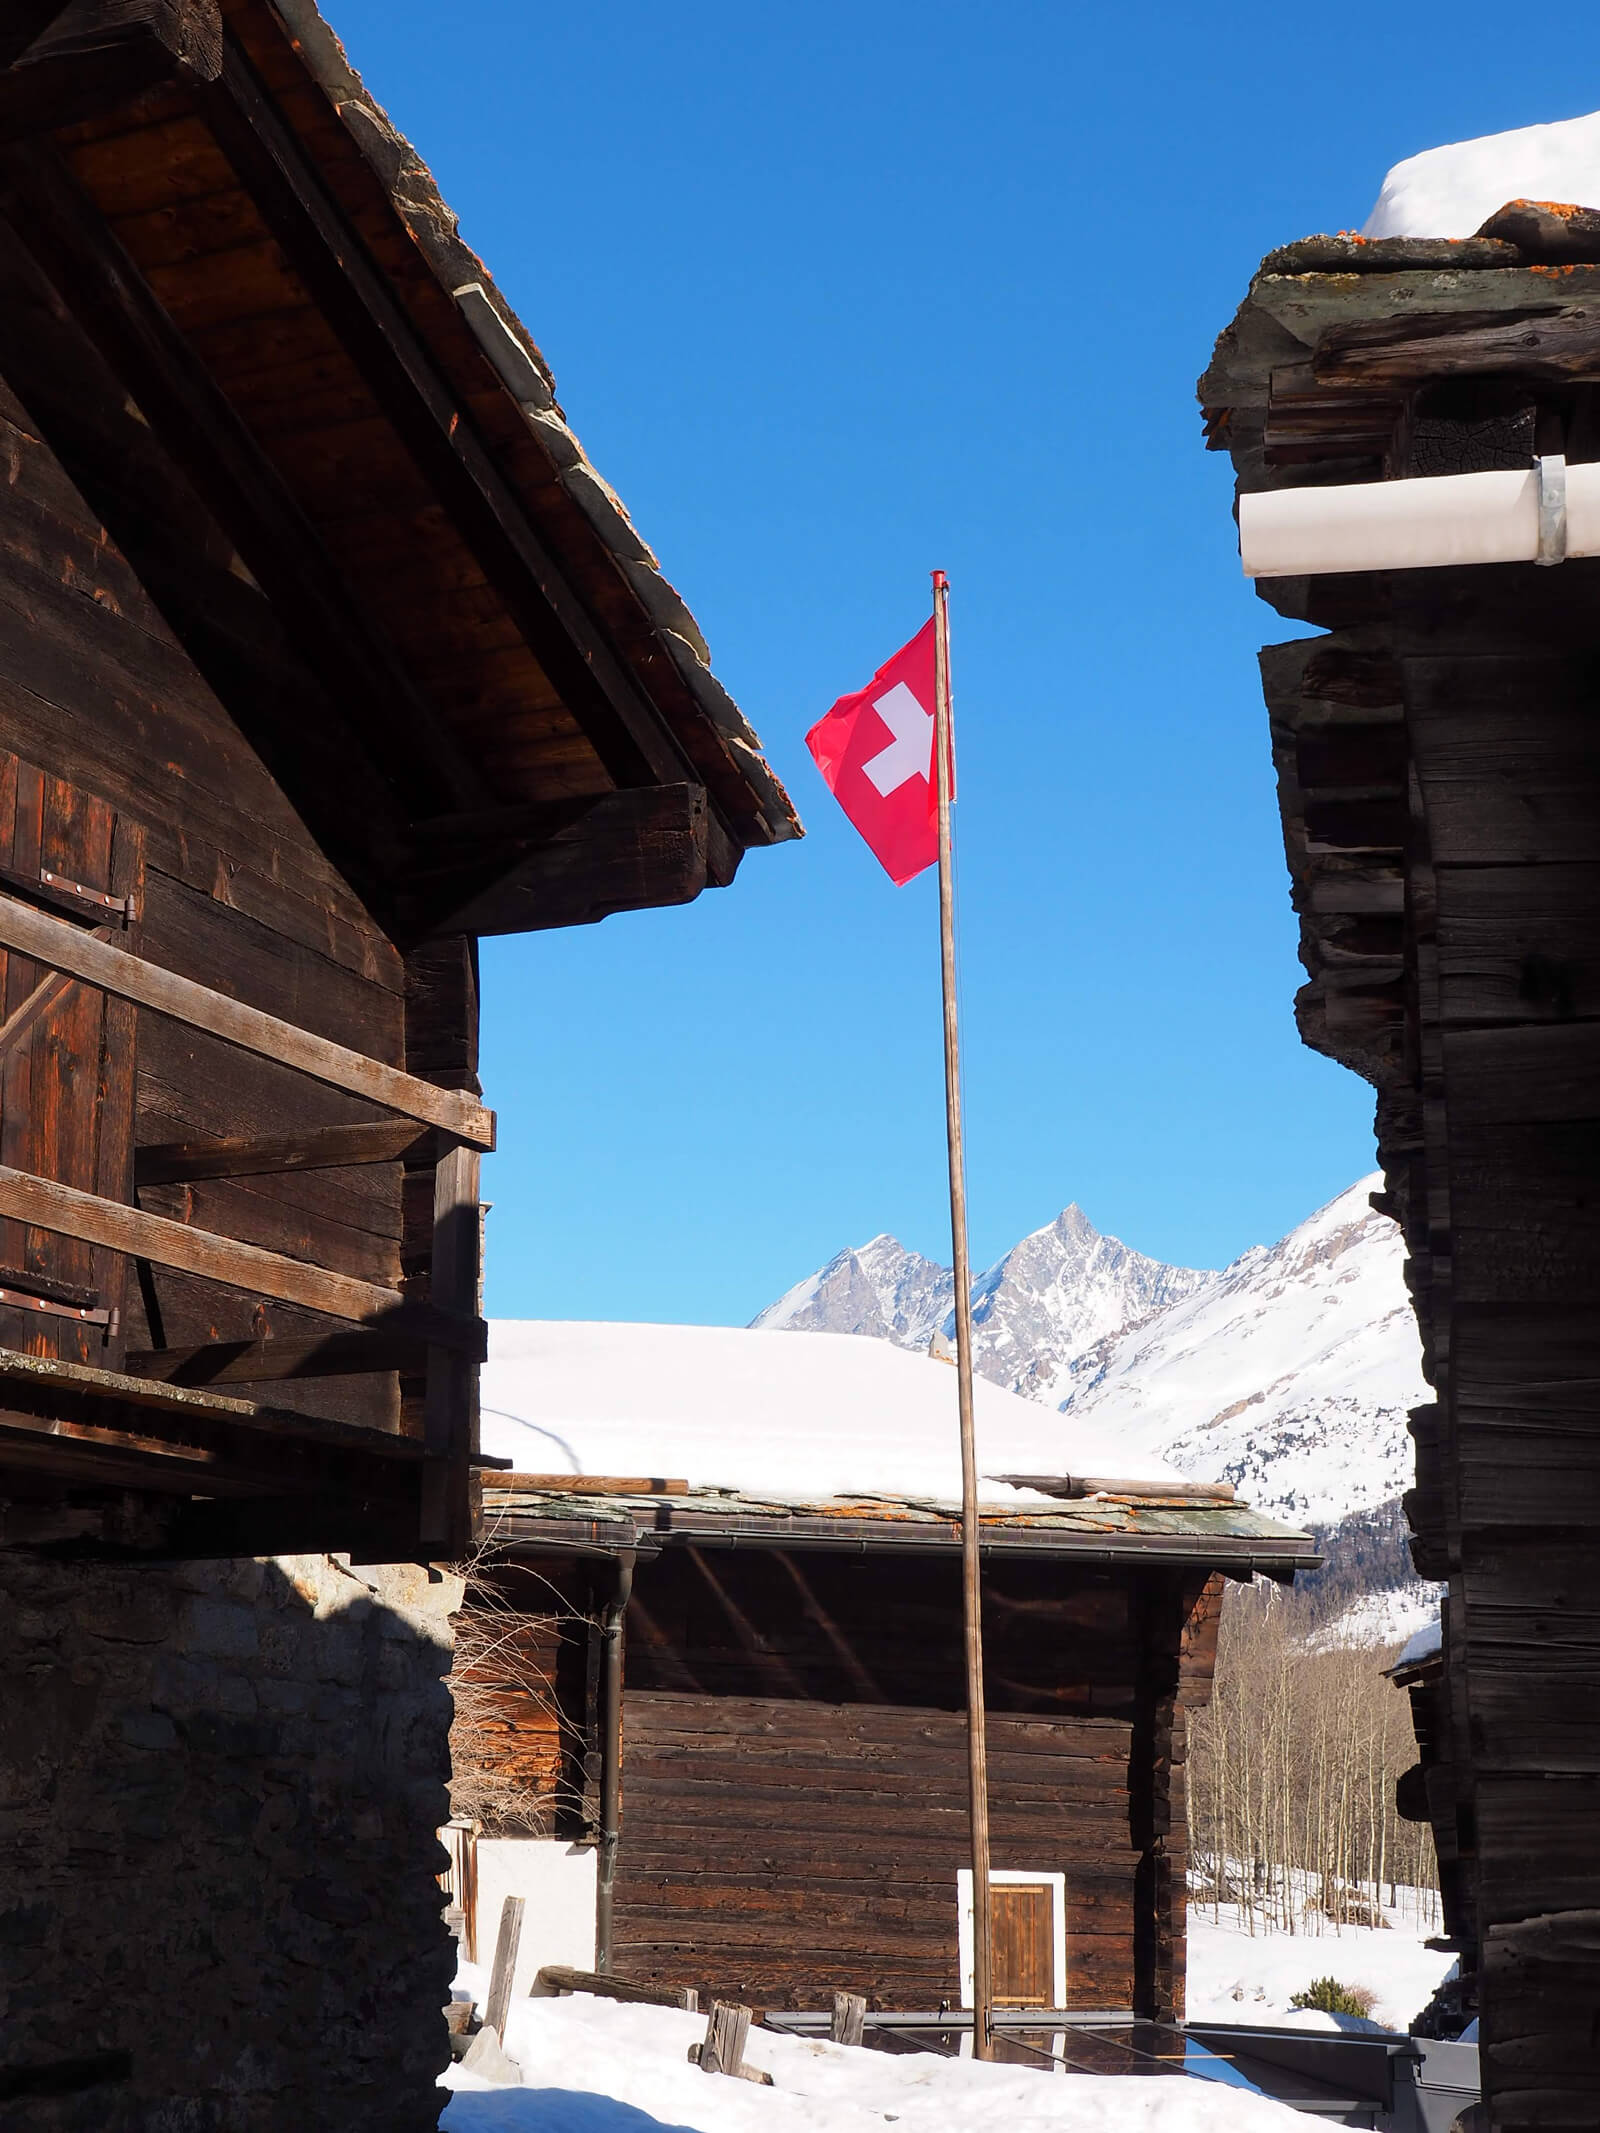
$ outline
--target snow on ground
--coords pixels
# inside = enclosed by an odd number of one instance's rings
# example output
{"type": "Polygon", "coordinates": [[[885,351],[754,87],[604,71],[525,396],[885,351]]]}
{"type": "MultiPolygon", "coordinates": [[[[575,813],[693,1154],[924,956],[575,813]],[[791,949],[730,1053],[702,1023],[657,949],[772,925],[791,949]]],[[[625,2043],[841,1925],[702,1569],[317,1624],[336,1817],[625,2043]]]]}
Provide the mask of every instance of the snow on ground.
{"type": "Polygon", "coordinates": [[[688,2046],[704,2038],[705,2017],[666,2009],[623,2005],[580,1996],[517,2002],[508,2019],[507,2051],[521,2069],[522,2087],[481,2088],[457,2069],[444,2078],[456,2091],[441,2121],[441,2133],[719,2133],[866,2133],[892,2123],[911,2133],[1231,2133],[1304,2133],[1300,2115],[1257,2094],[1202,2078],[1128,2079],[1064,2074],[922,2054],[894,2055],[752,2030],[745,2061],[775,2077],[771,2088],[702,2073],[687,2060],[688,2046]]]}
{"type": "Polygon", "coordinates": [[[1365,1594],[1350,1604],[1337,1617],[1307,1639],[1308,1650],[1384,1648],[1412,1641],[1424,1628],[1437,1622],[1439,1609],[1438,1589],[1419,1583],[1415,1586],[1365,1594]]]}
{"type": "MultiPolygon", "coordinates": [[[[681,1477],[693,1483],[804,1499],[872,1491],[959,1501],[961,1492],[956,1373],[950,1365],[871,1338],[841,1334],[642,1324],[496,1321],[482,1378],[483,1446],[522,1472],[681,1477]]],[[[1118,1432],[1075,1421],[979,1378],[974,1388],[981,1472],[1072,1473],[1154,1480],[1178,1480],[1177,1471],[1153,1454],[1131,1452],[1118,1432]]],[[[1017,1492],[987,1481],[983,1496],[996,1502],[1023,1500],[1017,1492]]]]}
{"type": "Polygon", "coordinates": [[[1355,2019],[1290,2008],[1290,1998],[1324,1976],[1374,1994],[1373,2020],[1383,2028],[1405,2032],[1454,1964],[1453,1956],[1425,1948],[1423,1939],[1441,1927],[1419,1920],[1412,1905],[1385,1911],[1390,1928],[1321,1925],[1321,1931],[1289,1933],[1259,1929],[1252,1937],[1237,1907],[1223,1905],[1218,1920],[1210,1908],[1191,1904],[1188,1913],[1187,2019],[1348,2029],[1363,2026],[1355,2019]]]}
{"type": "Polygon", "coordinates": [[[1572,119],[1522,128],[1425,151],[1396,165],[1386,176],[1377,203],[1361,233],[1368,237],[1466,238],[1503,204],[1521,198],[1600,208],[1600,112],[1572,119]]]}

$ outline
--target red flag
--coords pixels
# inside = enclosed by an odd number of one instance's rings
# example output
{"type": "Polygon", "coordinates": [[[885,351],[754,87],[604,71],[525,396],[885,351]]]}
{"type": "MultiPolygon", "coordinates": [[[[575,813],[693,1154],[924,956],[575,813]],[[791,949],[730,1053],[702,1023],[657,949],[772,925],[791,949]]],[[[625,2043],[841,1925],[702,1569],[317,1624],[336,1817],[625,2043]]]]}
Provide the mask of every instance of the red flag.
{"type": "Polygon", "coordinates": [[[934,775],[935,689],[935,626],[932,619],[876,673],[866,689],[841,697],[805,737],[826,784],[896,885],[903,885],[937,861],[937,798],[934,775]]]}

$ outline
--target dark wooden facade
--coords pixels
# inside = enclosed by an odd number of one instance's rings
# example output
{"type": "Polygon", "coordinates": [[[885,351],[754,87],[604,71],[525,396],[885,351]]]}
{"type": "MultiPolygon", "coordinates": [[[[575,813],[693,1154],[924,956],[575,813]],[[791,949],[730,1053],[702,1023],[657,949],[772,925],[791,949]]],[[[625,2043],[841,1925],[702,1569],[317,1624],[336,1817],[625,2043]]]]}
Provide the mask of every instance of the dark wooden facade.
{"type": "MultiPolygon", "coordinates": [[[[1402,1808],[1434,1822],[1449,1928],[1481,2010],[1485,2088],[1497,2129],[1592,2126],[1600,2094],[1600,1820],[1600,1330],[1600,1202],[1600,563],[1575,561],[1261,582],[1263,598],[1323,634],[1268,648],[1262,666],[1307,983],[1297,1003],[1304,1038],[1374,1083],[1386,1210],[1403,1224],[1433,1403],[1414,1412],[1418,1484],[1407,1500],[1418,1571],[1448,1581],[1444,1651],[1419,1702],[1422,1761],[1402,1789],[1402,1808]]],[[[1201,386],[1212,446],[1232,452],[1242,491],[1530,466],[1535,452],[1600,457],[1600,222],[1520,204],[1463,244],[1313,239],[1268,257],[1201,386]]]]}
{"type": "MultiPolygon", "coordinates": [[[[637,1553],[625,1626],[620,1732],[621,1805],[611,1963],[618,1975],[780,2008],[825,2008],[832,1990],[860,1991],[877,2010],[960,2006],[958,1874],[970,1862],[959,1563],[955,1525],[922,1511],[923,1534],[909,1535],[869,1505],[760,1510],[750,1521],[710,1497],[628,1504],[538,1497],[492,1482],[501,1599],[546,1616],[522,1651],[542,1654],[543,1688],[509,1693],[492,1758],[524,1779],[521,1826],[530,1833],[600,1841],[607,1731],[600,1647],[619,1554],[637,1553]]],[[[1186,1711],[1208,1699],[1224,1568],[1285,1576],[1314,1558],[1309,1544],[1239,1510],[1207,1511],[1187,1535],[1105,1537],[1108,1514],[1136,1527],[1141,1512],[1091,1512],[1010,1529],[1001,1513],[986,1518],[985,1619],[993,1864],[1005,1873],[1064,1881],[1065,2006],[1171,2019],[1183,2012],[1186,1711]]],[[[1143,1511],[1180,1528],[1189,1513],[1143,1511]]]]}
{"type": "Polygon", "coordinates": [[[0,1098],[0,1540],[220,1555],[335,1547],[382,1559],[459,1553],[471,1528],[478,1357],[478,1158],[494,1141],[477,1083],[477,938],[688,900],[798,825],[741,717],[711,675],[695,624],[566,426],[540,355],[456,230],[425,169],[370,99],[307,0],[18,0],[0,29],[0,1098]]]}

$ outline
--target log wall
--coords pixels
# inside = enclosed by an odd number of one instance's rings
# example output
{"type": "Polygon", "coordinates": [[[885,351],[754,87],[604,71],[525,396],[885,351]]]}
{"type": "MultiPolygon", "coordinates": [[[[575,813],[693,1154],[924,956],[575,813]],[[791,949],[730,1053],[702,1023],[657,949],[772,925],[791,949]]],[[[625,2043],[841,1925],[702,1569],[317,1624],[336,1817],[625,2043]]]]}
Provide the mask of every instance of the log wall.
{"type": "MultiPolygon", "coordinates": [[[[873,2008],[959,2005],[957,1871],[970,1861],[964,1717],[947,1710],[629,1691],[625,1699],[624,1826],[616,1898],[616,1969],[626,1977],[697,1986],[718,1996],[761,2005],[818,2007],[834,1989],[862,1992],[873,2008]]],[[[1066,1875],[1068,2004],[1128,2008],[1135,1992],[1132,1922],[1139,1856],[1130,1827],[1129,1766],[1133,1729],[1124,1719],[1051,1720],[995,1714],[989,1724],[993,1865],[1066,1875]]]]}
{"type": "MultiPolygon", "coordinates": [[[[1580,561],[1262,582],[1280,612],[1328,632],[1263,653],[1285,839],[1309,980],[1296,1005],[1305,1040],[1372,1082],[1386,1189],[1376,1203],[1403,1224],[1426,1373],[1437,1398],[1412,1414],[1418,1480],[1407,1500],[1418,1572],[1448,1582],[1442,1663],[1419,1702],[1420,1765],[1402,1781],[1404,1803],[1435,1825],[1449,1933],[1461,1952],[1463,2012],[1480,2012],[1485,2096],[1496,2133],[1593,2125],[1600,2086],[1600,1911],[1600,1586],[1600,1377],[1593,1310],[1600,1285],[1600,786],[1595,737],[1600,714],[1600,562],[1580,561]]],[[[1538,214],[1521,206],[1491,219],[1492,236],[1441,253],[1397,240],[1386,251],[1317,238],[1268,260],[1201,386],[1214,444],[1232,451],[1243,491],[1314,481],[1346,482],[1597,458],[1600,253],[1543,237],[1538,214]],[[1531,316],[1559,273],[1567,355],[1547,365],[1531,316]],[[1309,415],[1321,435],[1314,464],[1304,450],[1309,415]]]]}
{"type": "MultiPolygon", "coordinates": [[[[969,1857],[959,1565],[951,1558],[674,1548],[639,1566],[626,1631],[622,1837],[617,1881],[615,1963],[618,1974],[774,2005],[823,2005],[832,1989],[864,1991],[875,2006],[932,2008],[959,2000],[956,1873],[969,1857]]],[[[1169,2019],[1183,2008],[1186,1710],[1209,1696],[1222,1580],[1160,1567],[1100,1570],[1039,1558],[986,1565],[985,1594],[994,1864],[1066,1876],[1069,2005],[1129,2007],[1169,2019]]],[[[581,1669],[569,1625],[570,1657],[548,1649],[548,1694],[531,1698],[508,1686],[494,1754],[523,1773],[530,1818],[553,1811],[573,1741],[586,1747],[588,1834],[598,1767],[593,1668],[581,1669]]],[[[512,1547],[532,1608],[572,1577],[570,1566],[512,1547]]]]}
{"type": "MultiPolygon", "coordinates": [[[[0,520],[0,744],[115,814],[144,840],[142,906],[133,944],[141,956],[374,1058],[460,1086],[474,1082],[476,999],[471,987],[423,984],[288,800],[263,749],[271,719],[296,732],[358,815],[363,785],[318,733],[319,684],[290,652],[267,602],[12,239],[0,229],[0,443],[9,479],[0,520]],[[182,601],[207,607],[208,672],[201,672],[168,623],[182,601]],[[258,711],[261,727],[247,734],[239,711],[258,711]],[[66,458],[41,441],[46,427],[66,458]]],[[[408,1201],[401,1162],[141,1187],[140,1205],[166,1216],[425,1297],[431,1232],[428,1172],[408,1201]]],[[[154,1014],[116,1007],[120,1049],[137,1063],[125,1143],[144,1145],[350,1124],[372,1115],[360,1102],[154,1014]]],[[[127,1287],[119,1338],[73,1358],[119,1368],[125,1352],[328,1330],[327,1320],[158,1267],[127,1287]]],[[[274,1401],[388,1428],[420,1428],[420,1384],[402,1391],[392,1374],[274,1387],[274,1401]]],[[[25,1109],[29,1049],[8,1064],[8,1113],[25,1109]]],[[[38,1320],[5,1331],[7,1344],[43,1352],[38,1320]]],[[[112,1198],[134,1197],[127,1145],[120,1174],[97,1185],[112,1198]]]]}

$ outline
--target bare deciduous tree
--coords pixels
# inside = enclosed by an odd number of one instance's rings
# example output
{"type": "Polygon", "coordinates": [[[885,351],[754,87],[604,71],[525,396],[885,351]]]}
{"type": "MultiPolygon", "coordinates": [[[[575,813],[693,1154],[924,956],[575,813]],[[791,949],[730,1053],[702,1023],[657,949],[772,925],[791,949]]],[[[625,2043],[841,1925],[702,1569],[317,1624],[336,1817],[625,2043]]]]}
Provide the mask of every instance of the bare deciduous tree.
{"type": "Polygon", "coordinates": [[[1437,1870],[1429,1828],[1399,1819],[1394,1802],[1395,1780],[1417,1758],[1407,1698],[1383,1677],[1394,1650],[1319,1644],[1306,1611],[1273,1587],[1233,1590],[1225,1604],[1212,1702],[1191,1719],[1189,1772],[1194,1902],[1236,1906],[1249,1930],[1315,1931],[1324,1926],[1379,1924],[1384,1907],[1409,1902],[1427,1919],[1436,1915],[1437,1870]]]}

